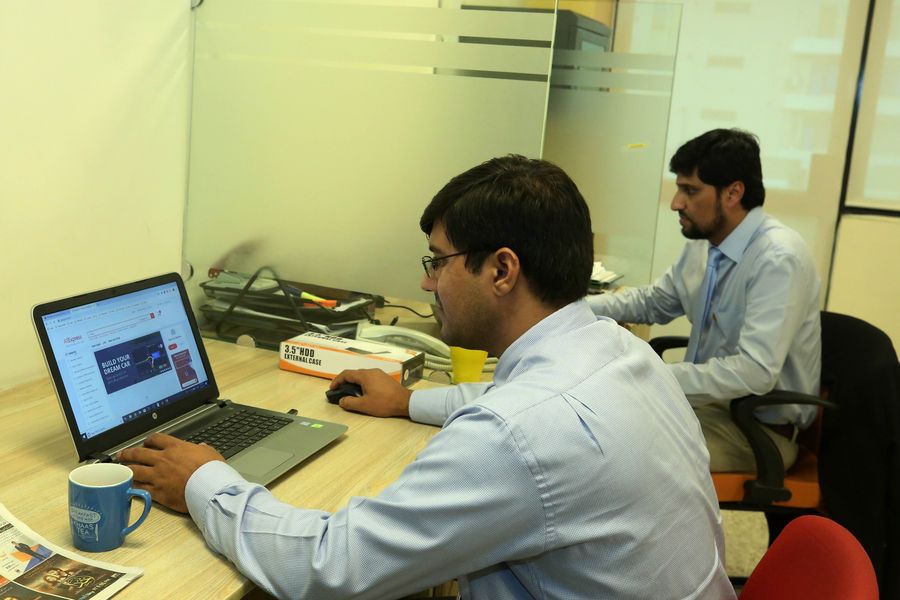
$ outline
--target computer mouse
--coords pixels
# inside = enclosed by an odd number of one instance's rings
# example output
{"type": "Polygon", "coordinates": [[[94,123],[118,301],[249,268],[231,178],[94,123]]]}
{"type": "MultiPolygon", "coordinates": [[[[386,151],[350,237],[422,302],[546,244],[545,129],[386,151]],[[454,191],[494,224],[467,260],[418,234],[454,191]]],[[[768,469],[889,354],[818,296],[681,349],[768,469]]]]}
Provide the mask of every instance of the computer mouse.
{"type": "Polygon", "coordinates": [[[354,383],[346,382],[334,389],[326,391],[326,395],[327,401],[333,404],[338,404],[341,398],[345,396],[359,396],[363,395],[362,387],[354,383]]]}

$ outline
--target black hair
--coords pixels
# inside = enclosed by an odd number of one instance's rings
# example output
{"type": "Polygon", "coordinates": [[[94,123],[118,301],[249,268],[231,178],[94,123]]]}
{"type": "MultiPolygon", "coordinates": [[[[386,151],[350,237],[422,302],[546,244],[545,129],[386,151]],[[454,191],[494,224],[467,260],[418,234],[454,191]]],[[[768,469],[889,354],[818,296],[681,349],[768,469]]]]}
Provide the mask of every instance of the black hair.
{"type": "Polygon", "coordinates": [[[753,133],[736,129],[713,129],[683,144],[670,159],[669,168],[672,173],[687,176],[693,175],[695,169],[700,180],[709,185],[713,185],[718,192],[736,181],[742,181],[745,189],[741,204],[747,210],[763,205],[765,198],[765,189],[763,183],[758,139],[753,133]]]}
{"type": "Polygon", "coordinates": [[[478,273],[488,255],[502,247],[508,247],[516,253],[530,289],[543,302],[559,307],[586,296],[593,264],[593,242],[589,209],[577,186],[561,168],[547,161],[526,158],[519,155],[509,155],[487,161],[453,178],[435,195],[420,217],[420,228],[429,236],[436,221],[442,222],[448,239],[458,251],[467,252],[465,266],[472,272],[478,273]]]}

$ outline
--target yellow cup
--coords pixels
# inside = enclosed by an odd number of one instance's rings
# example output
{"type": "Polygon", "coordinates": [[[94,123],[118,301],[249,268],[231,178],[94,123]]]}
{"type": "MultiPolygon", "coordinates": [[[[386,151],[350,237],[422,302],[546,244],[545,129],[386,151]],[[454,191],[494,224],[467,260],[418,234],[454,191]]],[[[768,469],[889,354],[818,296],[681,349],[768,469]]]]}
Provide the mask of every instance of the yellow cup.
{"type": "Polygon", "coordinates": [[[451,346],[452,383],[477,382],[481,381],[482,373],[487,356],[487,352],[482,350],[473,350],[451,346]]]}

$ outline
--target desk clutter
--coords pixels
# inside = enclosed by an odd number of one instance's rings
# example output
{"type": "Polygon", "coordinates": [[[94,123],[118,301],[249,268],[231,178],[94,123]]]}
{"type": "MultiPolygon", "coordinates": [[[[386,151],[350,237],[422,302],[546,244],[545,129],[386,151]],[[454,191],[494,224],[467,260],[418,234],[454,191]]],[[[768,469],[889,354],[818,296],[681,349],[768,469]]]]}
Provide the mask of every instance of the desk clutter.
{"type": "Polygon", "coordinates": [[[624,275],[609,270],[604,267],[601,261],[595,261],[593,265],[588,291],[592,294],[602,293],[611,287],[612,284],[624,275]]]}
{"type": "Polygon", "coordinates": [[[305,332],[316,332],[333,336],[354,337],[359,324],[373,322],[376,307],[384,303],[382,296],[281,279],[269,268],[265,267],[250,275],[218,269],[209,269],[209,279],[199,284],[207,299],[198,309],[207,321],[203,329],[221,339],[233,342],[244,336],[249,336],[257,347],[278,350],[280,342],[305,332]],[[261,271],[270,271],[272,277],[260,277],[261,271]]]}
{"type": "MultiPolygon", "coordinates": [[[[432,371],[452,372],[451,349],[440,340],[415,329],[392,325],[382,325],[375,317],[375,310],[386,306],[384,298],[377,295],[279,279],[271,268],[265,267],[250,275],[217,269],[209,270],[209,279],[199,284],[208,299],[198,307],[206,322],[200,326],[203,331],[225,341],[236,342],[241,338],[251,338],[252,346],[279,351],[281,368],[316,376],[331,378],[344,369],[380,367],[406,385],[423,376],[423,367],[432,371]],[[268,269],[272,277],[259,276],[268,269]]],[[[498,359],[489,356],[483,366],[483,372],[492,372],[498,359]]],[[[430,319],[432,315],[416,315],[430,319]]]]}

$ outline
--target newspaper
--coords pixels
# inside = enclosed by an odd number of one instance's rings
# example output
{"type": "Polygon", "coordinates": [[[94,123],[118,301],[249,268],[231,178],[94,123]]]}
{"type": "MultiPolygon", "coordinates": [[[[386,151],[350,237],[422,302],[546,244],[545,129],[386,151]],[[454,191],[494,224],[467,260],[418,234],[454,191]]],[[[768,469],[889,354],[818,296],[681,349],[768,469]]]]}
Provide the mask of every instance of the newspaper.
{"type": "Polygon", "coordinates": [[[111,597],[144,573],[140,568],[126,567],[88,559],[50,543],[39,536],[12,515],[4,505],[0,503],[0,599],[27,600],[47,600],[59,598],[70,600],[103,600],[111,597]]]}

